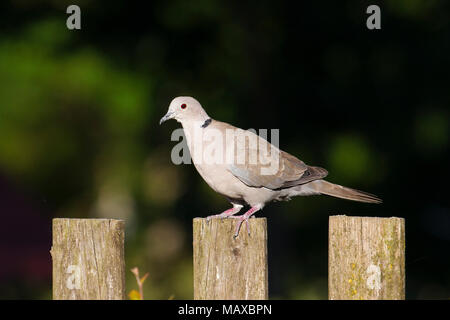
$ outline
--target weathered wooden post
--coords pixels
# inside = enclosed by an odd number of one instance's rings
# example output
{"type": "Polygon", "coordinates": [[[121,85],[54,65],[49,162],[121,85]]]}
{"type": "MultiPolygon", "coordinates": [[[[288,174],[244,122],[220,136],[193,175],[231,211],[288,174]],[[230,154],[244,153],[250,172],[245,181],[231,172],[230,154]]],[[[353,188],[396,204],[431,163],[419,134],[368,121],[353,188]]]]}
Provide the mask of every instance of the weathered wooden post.
{"type": "Polygon", "coordinates": [[[352,217],[344,216],[330,216],[329,221],[329,242],[328,281],[329,299],[339,299],[352,300],[356,299],[373,300],[390,300],[405,299],[405,222],[403,218],[352,217]]]}
{"type": "Polygon", "coordinates": [[[53,242],[51,252],[53,264],[53,300],[118,300],[125,299],[124,227],[124,221],[111,219],[58,219],[53,219],[53,242]]]}
{"type": "Polygon", "coordinates": [[[212,219],[208,221],[203,218],[194,218],[193,223],[194,281],[194,299],[200,300],[207,299],[227,299],[247,300],[268,299],[267,237],[267,218],[253,218],[249,219],[251,234],[247,234],[245,224],[243,224],[238,237],[233,239],[236,220],[232,219],[212,219]]]}

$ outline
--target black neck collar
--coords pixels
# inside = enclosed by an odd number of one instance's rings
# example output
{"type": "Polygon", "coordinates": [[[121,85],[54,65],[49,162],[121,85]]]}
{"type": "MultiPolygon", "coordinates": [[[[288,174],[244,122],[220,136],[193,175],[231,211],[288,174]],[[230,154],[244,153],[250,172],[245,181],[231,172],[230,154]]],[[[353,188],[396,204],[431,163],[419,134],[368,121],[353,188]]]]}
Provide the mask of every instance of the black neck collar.
{"type": "Polygon", "coordinates": [[[201,128],[205,128],[211,123],[212,119],[210,118],[208,118],[201,126],[201,128]]]}

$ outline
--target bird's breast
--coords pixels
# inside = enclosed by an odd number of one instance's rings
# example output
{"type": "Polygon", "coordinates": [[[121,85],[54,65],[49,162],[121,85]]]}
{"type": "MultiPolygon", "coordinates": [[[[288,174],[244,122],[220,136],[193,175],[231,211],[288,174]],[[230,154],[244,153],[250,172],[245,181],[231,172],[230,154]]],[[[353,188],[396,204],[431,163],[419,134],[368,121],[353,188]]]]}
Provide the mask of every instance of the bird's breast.
{"type": "Polygon", "coordinates": [[[197,164],[194,162],[195,167],[201,176],[210,187],[215,191],[219,193],[228,197],[235,198],[242,198],[241,192],[238,187],[239,180],[235,177],[227,170],[225,165],[221,165],[197,164]]]}

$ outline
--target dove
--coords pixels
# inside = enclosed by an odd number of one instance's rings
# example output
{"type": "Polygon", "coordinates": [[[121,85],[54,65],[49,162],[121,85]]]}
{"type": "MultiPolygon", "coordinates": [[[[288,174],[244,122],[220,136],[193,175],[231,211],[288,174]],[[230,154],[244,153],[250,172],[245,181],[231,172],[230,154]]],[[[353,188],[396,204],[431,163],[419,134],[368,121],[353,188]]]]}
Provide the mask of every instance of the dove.
{"type": "Polygon", "coordinates": [[[267,203],[274,201],[286,201],[296,196],[326,195],[349,200],[368,203],[379,203],[383,202],[375,195],[329,182],[323,179],[328,175],[328,171],[320,167],[306,165],[303,161],[288,153],[281,150],[253,131],[240,129],[227,123],[212,119],[196,99],[188,96],[182,96],[172,99],[167,112],[160,120],[160,124],[170,119],[174,119],[180,123],[184,132],[192,161],[199,174],[214,191],[222,195],[231,203],[232,207],[222,213],[208,216],[208,221],[212,218],[233,218],[237,220],[234,237],[238,236],[241,226],[245,221],[247,231],[250,235],[248,219],[264,208],[267,203]],[[241,215],[236,215],[247,205],[250,209],[241,215]]]}

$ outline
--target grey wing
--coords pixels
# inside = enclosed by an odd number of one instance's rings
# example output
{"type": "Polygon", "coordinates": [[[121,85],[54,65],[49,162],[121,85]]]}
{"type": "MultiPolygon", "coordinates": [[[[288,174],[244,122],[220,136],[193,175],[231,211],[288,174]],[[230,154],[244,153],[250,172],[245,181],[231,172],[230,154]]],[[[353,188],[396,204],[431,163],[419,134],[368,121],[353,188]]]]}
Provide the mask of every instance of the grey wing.
{"type": "Polygon", "coordinates": [[[317,167],[308,166],[300,160],[293,156],[283,151],[280,151],[279,156],[278,170],[272,174],[265,173],[262,169],[264,166],[257,164],[252,165],[247,163],[241,164],[231,164],[228,166],[228,170],[241,181],[245,184],[251,187],[263,187],[274,190],[287,188],[309,182],[315,180],[324,178],[328,173],[325,169],[317,167]]]}

